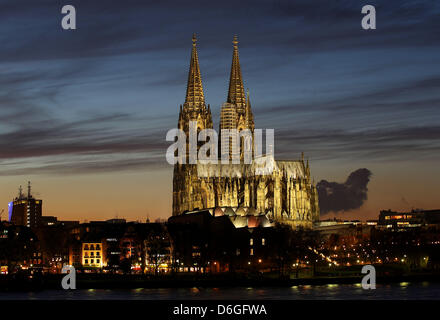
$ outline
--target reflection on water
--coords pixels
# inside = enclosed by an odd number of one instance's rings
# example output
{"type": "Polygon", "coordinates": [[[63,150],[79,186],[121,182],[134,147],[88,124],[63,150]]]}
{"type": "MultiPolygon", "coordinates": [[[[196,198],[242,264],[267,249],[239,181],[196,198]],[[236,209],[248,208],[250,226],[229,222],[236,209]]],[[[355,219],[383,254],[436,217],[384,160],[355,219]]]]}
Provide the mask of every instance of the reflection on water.
{"type": "Polygon", "coordinates": [[[334,299],[338,300],[351,299],[402,299],[407,300],[428,299],[440,299],[440,284],[425,282],[416,283],[402,282],[397,284],[377,285],[377,290],[363,290],[360,284],[330,284],[318,286],[302,285],[287,287],[262,287],[254,288],[250,287],[222,288],[168,288],[148,289],[140,288],[129,290],[93,289],[69,291],[65,290],[51,290],[36,292],[20,292],[0,293],[0,300],[63,300],[67,299],[92,300],[106,299],[129,300],[155,300],[194,299],[214,299],[231,300],[254,299],[265,299],[282,300],[293,299],[297,300],[304,299],[334,299]]]}

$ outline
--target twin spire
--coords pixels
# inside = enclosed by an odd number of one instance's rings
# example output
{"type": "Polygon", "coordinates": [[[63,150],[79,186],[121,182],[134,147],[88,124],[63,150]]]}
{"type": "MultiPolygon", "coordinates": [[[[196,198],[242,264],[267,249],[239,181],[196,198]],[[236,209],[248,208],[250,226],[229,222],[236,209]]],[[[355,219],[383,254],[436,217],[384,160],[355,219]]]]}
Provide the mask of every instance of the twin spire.
{"type": "Polygon", "coordinates": [[[192,107],[199,107],[204,105],[205,103],[201,76],[196,45],[197,40],[195,34],[193,34],[192,43],[192,50],[188,78],[186,94],[185,102],[185,106],[192,107]]]}
{"type": "MultiPolygon", "coordinates": [[[[185,101],[185,106],[190,107],[197,108],[205,105],[204,95],[202,82],[196,45],[197,40],[195,34],[193,34],[192,43],[192,49],[185,101]]],[[[238,113],[243,113],[251,111],[245,109],[247,104],[246,97],[244,90],[242,75],[240,65],[238,49],[238,43],[237,36],[234,36],[233,43],[233,53],[227,101],[229,103],[236,104],[238,113]]]]}
{"type": "Polygon", "coordinates": [[[245,108],[246,101],[243,83],[240,65],[239,58],[238,47],[238,43],[237,36],[234,36],[233,43],[233,53],[231,69],[230,76],[229,87],[227,101],[229,103],[235,104],[240,112],[245,108]]]}

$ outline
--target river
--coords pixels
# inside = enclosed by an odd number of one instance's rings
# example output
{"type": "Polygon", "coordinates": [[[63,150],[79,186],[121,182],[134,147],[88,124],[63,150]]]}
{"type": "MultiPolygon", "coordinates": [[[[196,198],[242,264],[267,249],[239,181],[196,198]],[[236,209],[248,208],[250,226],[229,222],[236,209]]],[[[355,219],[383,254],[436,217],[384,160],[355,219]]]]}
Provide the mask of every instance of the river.
{"type": "Polygon", "coordinates": [[[440,283],[432,283],[427,282],[404,282],[384,285],[378,284],[375,290],[363,290],[359,284],[300,285],[289,287],[267,287],[247,288],[243,287],[223,288],[165,288],[151,289],[142,288],[129,290],[113,289],[64,290],[46,290],[34,292],[0,292],[0,300],[186,300],[190,299],[199,300],[252,300],[256,299],[267,300],[298,300],[305,299],[309,300],[320,299],[341,300],[350,299],[397,300],[435,300],[440,299],[440,283]]]}

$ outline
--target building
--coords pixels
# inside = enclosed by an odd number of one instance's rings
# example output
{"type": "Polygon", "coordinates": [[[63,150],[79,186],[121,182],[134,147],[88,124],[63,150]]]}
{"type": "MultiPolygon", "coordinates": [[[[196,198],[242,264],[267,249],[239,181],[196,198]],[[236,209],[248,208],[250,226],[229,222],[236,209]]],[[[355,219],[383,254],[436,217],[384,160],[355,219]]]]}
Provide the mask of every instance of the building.
{"type": "Polygon", "coordinates": [[[88,268],[101,268],[103,265],[103,257],[102,242],[98,242],[94,241],[90,242],[89,241],[85,242],[82,242],[82,263],[83,267],[88,268]]]}
{"type": "Polygon", "coordinates": [[[319,234],[320,238],[324,240],[328,244],[333,244],[337,243],[352,244],[359,243],[363,241],[367,241],[370,239],[372,230],[375,228],[375,225],[370,222],[364,223],[358,220],[349,220],[331,219],[326,220],[322,220],[314,223],[314,230],[319,234]]]}
{"type": "Polygon", "coordinates": [[[7,222],[0,222],[0,266],[2,266],[3,272],[9,273],[13,273],[19,270],[41,270],[43,262],[43,254],[40,249],[40,244],[33,230],[25,226],[12,224],[7,222]]]}
{"type": "Polygon", "coordinates": [[[171,265],[172,257],[172,250],[168,233],[165,224],[161,223],[148,223],[126,222],[121,219],[117,221],[113,219],[105,221],[97,221],[76,225],[70,228],[63,227],[69,234],[68,252],[70,264],[80,269],[93,269],[99,272],[122,273],[167,272],[171,265]]]}
{"type": "Polygon", "coordinates": [[[248,272],[253,270],[268,271],[277,269],[282,265],[289,265],[298,259],[302,251],[307,251],[306,255],[313,254],[308,248],[311,243],[309,242],[311,230],[294,230],[287,225],[281,223],[268,226],[263,225],[237,226],[234,222],[234,217],[226,215],[218,216],[213,216],[209,210],[202,210],[192,213],[170,217],[168,221],[168,228],[172,241],[175,271],[186,272],[214,273],[219,272],[248,272]]]}
{"type": "Polygon", "coordinates": [[[58,224],[58,220],[57,217],[53,216],[42,216],[40,220],[40,225],[45,226],[51,226],[56,225],[58,224]]]}
{"type": "MultiPolygon", "coordinates": [[[[203,164],[198,161],[196,164],[178,163],[174,166],[173,187],[173,216],[181,215],[189,211],[209,209],[214,211],[218,208],[230,207],[235,216],[264,215],[271,220],[285,223],[295,227],[302,226],[310,229],[314,221],[319,220],[319,208],[316,187],[311,179],[309,163],[304,160],[304,155],[300,160],[290,161],[277,161],[270,159],[273,169],[271,174],[256,174],[257,161],[244,162],[244,150],[240,147],[240,164],[203,164]]],[[[240,146],[244,146],[249,135],[253,141],[255,129],[249,94],[245,96],[238,51],[238,42],[235,36],[233,43],[233,54],[227,102],[222,106],[220,120],[220,129],[236,129],[241,133],[246,132],[247,136],[240,136],[240,146]]],[[[180,107],[178,126],[189,137],[191,122],[197,122],[197,132],[206,129],[213,129],[213,125],[210,106],[206,104],[203,89],[196,45],[196,39],[194,35],[185,101],[180,107]]],[[[220,136],[219,143],[228,143],[228,137],[220,136]]],[[[189,139],[187,139],[187,160],[189,153],[189,139]]],[[[229,148],[231,159],[233,149],[229,148]]],[[[251,153],[255,156],[254,148],[251,153]]]]}
{"type": "Polygon", "coordinates": [[[34,198],[31,193],[31,186],[29,181],[27,196],[23,194],[22,188],[20,186],[18,195],[13,201],[9,203],[8,208],[9,208],[10,220],[13,224],[35,228],[39,227],[41,223],[42,209],[42,201],[34,198]]]}
{"type": "Polygon", "coordinates": [[[378,227],[382,228],[395,229],[403,229],[426,226],[433,225],[440,225],[440,210],[438,209],[436,210],[412,210],[409,212],[399,212],[388,210],[381,210],[379,216],[378,227]]]}
{"type": "Polygon", "coordinates": [[[79,225],[79,221],[62,221],[58,220],[58,218],[54,216],[42,216],[40,220],[40,226],[59,226],[68,227],[66,228],[72,227],[76,225],[79,225]]]}
{"type": "Polygon", "coordinates": [[[76,268],[78,268],[82,266],[82,247],[81,243],[76,242],[70,244],[68,250],[69,248],[69,265],[71,265],[75,267],[76,268]]]}

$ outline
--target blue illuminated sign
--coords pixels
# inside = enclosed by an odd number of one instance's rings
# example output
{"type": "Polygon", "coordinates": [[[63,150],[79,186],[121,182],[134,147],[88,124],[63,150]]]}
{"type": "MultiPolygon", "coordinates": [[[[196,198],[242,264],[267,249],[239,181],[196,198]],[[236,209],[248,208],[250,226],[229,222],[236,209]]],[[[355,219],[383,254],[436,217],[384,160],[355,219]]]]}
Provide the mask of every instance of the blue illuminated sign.
{"type": "Polygon", "coordinates": [[[9,202],[8,206],[9,220],[7,221],[11,221],[12,214],[13,208],[13,202],[9,202]]]}

